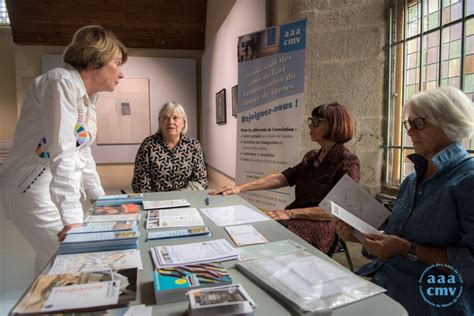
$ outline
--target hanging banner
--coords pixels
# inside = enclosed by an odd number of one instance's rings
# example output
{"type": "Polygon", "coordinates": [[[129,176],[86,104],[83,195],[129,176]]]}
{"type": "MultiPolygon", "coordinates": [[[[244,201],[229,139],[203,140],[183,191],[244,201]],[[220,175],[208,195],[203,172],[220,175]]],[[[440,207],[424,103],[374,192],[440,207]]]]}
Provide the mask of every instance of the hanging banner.
{"type": "MultiPolygon", "coordinates": [[[[271,173],[279,173],[299,163],[300,129],[302,125],[302,111],[304,88],[304,74],[306,34],[306,19],[284,25],[271,27],[262,31],[242,36],[238,38],[238,69],[237,136],[236,183],[240,184],[260,178],[271,173]]],[[[294,188],[287,187],[274,190],[266,190],[241,193],[243,197],[259,208],[267,210],[282,209],[294,200],[294,188]]]]}

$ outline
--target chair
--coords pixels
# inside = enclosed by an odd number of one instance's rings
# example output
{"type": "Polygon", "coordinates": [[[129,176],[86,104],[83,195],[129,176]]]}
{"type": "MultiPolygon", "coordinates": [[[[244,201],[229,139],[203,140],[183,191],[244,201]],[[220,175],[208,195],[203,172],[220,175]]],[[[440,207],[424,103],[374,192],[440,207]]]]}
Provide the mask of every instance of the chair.
{"type": "Polygon", "coordinates": [[[336,253],[340,252],[344,252],[349,268],[354,273],[354,269],[352,261],[349,250],[346,243],[336,235],[335,241],[334,242],[329,252],[328,251],[328,256],[331,257],[336,253]]]}

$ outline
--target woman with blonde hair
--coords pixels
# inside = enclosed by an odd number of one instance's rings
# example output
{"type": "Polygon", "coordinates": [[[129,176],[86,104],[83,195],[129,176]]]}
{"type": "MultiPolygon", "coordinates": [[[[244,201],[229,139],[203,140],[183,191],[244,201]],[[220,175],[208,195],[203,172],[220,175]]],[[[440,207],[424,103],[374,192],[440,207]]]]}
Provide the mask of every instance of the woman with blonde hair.
{"type": "Polygon", "coordinates": [[[81,27],[74,35],[72,41],[62,54],[66,67],[53,69],[35,79],[27,92],[16,128],[13,146],[7,159],[0,172],[0,201],[7,216],[17,227],[36,252],[36,272],[42,267],[57,250],[58,242],[72,226],[79,225],[83,222],[84,214],[80,198],[87,194],[89,198],[94,199],[104,194],[91,152],[90,147],[96,136],[96,114],[95,105],[99,91],[113,91],[123,76],[121,68],[127,59],[127,50],[111,31],[96,25],[81,27]]]}
{"type": "Polygon", "coordinates": [[[207,172],[202,149],[199,142],[195,139],[186,135],[188,120],[184,109],[181,104],[171,101],[164,104],[161,108],[158,115],[159,125],[159,129],[155,134],[148,137],[143,141],[137,153],[134,168],[134,173],[132,184],[134,192],[151,192],[170,191],[188,189],[205,189],[208,187],[207,172]]]}

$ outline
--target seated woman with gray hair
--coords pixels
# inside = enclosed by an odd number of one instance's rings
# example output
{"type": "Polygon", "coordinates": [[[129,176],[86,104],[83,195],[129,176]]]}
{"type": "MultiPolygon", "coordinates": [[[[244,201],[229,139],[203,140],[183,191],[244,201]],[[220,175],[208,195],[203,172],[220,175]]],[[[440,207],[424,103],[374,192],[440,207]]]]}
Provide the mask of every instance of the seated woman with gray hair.
{"type": "Polygon", "coordinates": [[[188,189],[207,189],[208,185],[207,176],[207,172],[202,149],[199,142],[195,139],[185,135],[187,128],[187,117],[183,107],[177,102],[171,101],[164,104],[161,108],[158,115],[159,125],[159,129],[155,134],[148,137],[143,141],[137,153],[134,168],[134,174],[132,182],[132,187],[134,192],[151,192],[170,191],[188,189]]]}
{"type": "MultiPolygon", "coordinates": [[[[415,153],[407,156],[414,164],[415,171],[406,177],[400,188],[399,193],[385,230],[383,234],[364,234],[363,243],[368,252],[378,258],[362,269],[359,274],[373,276],[373,281],[387,289],[387,294],[405,307],[410,315],[473,315],[474,292],[474,158],[463,148],[462,140],[471,136],[474,129],[474,108],[470,99],[460,90],[449,87],[443,87],[413,96],[406,105],[404,110],[407,118],[403,123],[412,141],[415,153]]],[[[352,234],[353,229],[342,221],[336,221],[336,231],[343,240],[357,241],[352,234]]]]}

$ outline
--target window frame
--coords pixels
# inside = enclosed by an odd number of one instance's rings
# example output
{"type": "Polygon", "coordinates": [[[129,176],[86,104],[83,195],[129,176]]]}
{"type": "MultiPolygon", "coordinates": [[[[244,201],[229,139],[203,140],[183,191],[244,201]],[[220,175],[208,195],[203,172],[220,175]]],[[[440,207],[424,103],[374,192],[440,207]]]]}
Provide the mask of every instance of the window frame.
{"type": "MultiPolygon", "coordinates": [[[[426,57],[424,61],[424,37],[428,43],[427,36],[435,32],[439,32],[436,83],[438,87],[443,85],[442,80],[449,80],[442,77],[442,64],[444,60],[443,52],[443,29],[447,28],[461,22],[461,41],[459,86],[463,91],[465,87],[465,81],[466,35],[466,27],[467,21],[474,18],[474,13],[467,15],[467,8],[468,0],[460,0],[462,13],[460,18],[455,19],[443,24],[443,18],[444,0],[438,0],[438,26],[429,29],[429,13],[424,7],[430,0],[392,0],[389,5],[388,42],[388,76],[387,81],[386,126],[383,145],[384,153],[384,169],[382,183],[385,192],[396,192],[405,177],[405,159],[407,151],[413,151],[413,146],[407,145],[406,132],[403,127],[403,109],[407,87],[407,68],[408,51],[407,42],[418,39],[415,68],[417,91],[427,91],[422,87],[428,82],[426,74],[423,78],[423,74],[428,65],[428,46],[426,50],[426,57]],[[407,37],[408,22],[410,3],[420,4],[417,31],[415,35],[407,37]],[[424,30],[424,22],[426,18],[427,30],[424,30]],[[398,53],[401,48],[401,62],[398,53]]],[[[472,154],[474,150],[466,149],[472,154]]],[[[451,7],[454,3],[450,3],[447,7],[451,7]]]]}

